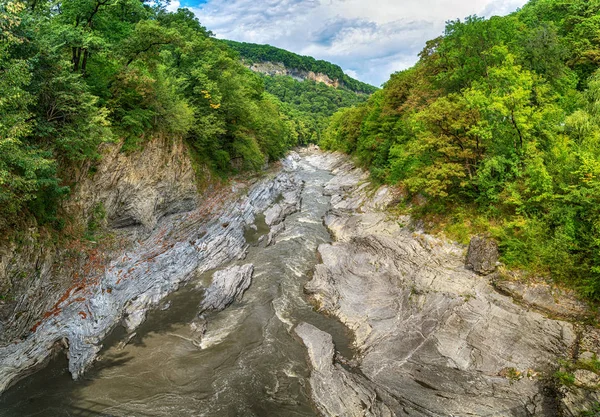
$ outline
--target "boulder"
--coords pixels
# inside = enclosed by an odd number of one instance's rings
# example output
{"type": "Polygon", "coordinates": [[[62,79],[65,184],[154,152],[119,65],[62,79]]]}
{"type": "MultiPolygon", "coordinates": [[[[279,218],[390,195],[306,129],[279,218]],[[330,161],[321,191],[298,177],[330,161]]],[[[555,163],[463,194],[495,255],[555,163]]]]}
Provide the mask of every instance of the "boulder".
{"type": "Polygon", "coordinates": [[[209,311],[221,311],[231,304],[234,300],[241,297],[251,284],[254,267],[251,263],[241,266],[234,266],[215,272],[213,276],[213,280],[206,292],[205,297],[200,307],[200,312],[209,311]]]}
{"type": "Polygon", "coordinates": [[[470,240],[466,261],[467,268],[471,269],[478,274],[485,275],[495,272],[499,256],[497,243],[492,239],[482,236],[475,236],[470,240]]]}

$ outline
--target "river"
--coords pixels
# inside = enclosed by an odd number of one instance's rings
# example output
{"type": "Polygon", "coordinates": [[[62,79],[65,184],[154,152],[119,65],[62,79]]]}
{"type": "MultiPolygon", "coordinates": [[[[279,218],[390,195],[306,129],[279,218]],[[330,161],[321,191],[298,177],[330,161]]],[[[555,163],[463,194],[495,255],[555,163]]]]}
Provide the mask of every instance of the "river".
{"type": "Polygon", "coordinates": [[[165,299],[161,308],[151,312],[145,322],[125,345],[128,336],[120,326],[107,339],[99,361],[78,381],[73,381],[67,370],[67,359],[62,355],[57,357],[44,369],[21,381],[0,397],[0,415],[5,417],[48,416],[316,416],[310,397],[309,374],[305,348],[291,332],[296,323],[306,321],[333,335],[336,346],[345,357],[351,357],[349,332],[339,321],[316,312],[303,293],[303,288],[317,262],[316,250],[319,244],[331,241],[330,235],[321,221],[329,206],[329,197],[323,194],[323,187],[332,177],[331,173],[311,165],[307,158],[301,158],[296,175],[304,181],[301,210],[284,219],[285,229],[276,238],[275,245],[265,246],[265,236],[269,230],[261,217],[256,220],[257,231],[247,230],[247,240],[251,245],[246,258],[234,263],[241,264],[252,263],[255,267],[252,285],[240,300],[223,311],[208,315],[208,328],[199,347],[192,342],[191,322],[196,318],[204,290],[210,283],[212,272],[195,277],[185,286],[165,299]]]}

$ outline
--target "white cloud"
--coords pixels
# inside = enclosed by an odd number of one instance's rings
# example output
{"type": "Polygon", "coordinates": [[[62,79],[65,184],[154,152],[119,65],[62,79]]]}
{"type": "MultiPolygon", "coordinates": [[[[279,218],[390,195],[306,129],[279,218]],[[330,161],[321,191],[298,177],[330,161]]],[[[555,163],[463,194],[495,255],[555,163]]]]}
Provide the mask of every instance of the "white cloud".
{"type": "Polygon", "coordinates": [[[171,0],[171,2],[167,5],[166,9],[171,12],[176,12],[179,7],[180,9],[181,5],[181,4],[179,0],[171,0]]]}
{"type": "Polygon", "coordinates": [[[247,42],[266,43],[298,53],[333,62],[346,69],[348,74],[375,85],[385,82],[393,72],[408,68],[416,62],[418,53],[424,46],[426,41],[443,33],[445,21],[476,14],[486,16],[508,14],[524,4],[525,0],[274,0],[209,0],[200,7],[192,8],[202,23],[219,37],[247,42]]]}

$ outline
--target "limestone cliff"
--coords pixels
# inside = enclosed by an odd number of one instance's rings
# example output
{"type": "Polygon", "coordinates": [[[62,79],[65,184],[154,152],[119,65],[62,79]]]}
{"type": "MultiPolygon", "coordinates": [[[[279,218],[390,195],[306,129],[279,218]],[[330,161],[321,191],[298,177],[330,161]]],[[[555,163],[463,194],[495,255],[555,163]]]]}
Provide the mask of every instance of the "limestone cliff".
{"type": "Polygon", "coordinates": [[[316,73],[312,71],[307,71],[290,68],[287,68],[284,64],[275,62],[258,62],[248,66],[252,71],[272,76],[290,76],[298,81],[311,80],[317,82],[323,83],[331,87],[338,88],[340,85],[340,81],[336,79],[331,79],[328,75],[321,73],[316,73]]]}

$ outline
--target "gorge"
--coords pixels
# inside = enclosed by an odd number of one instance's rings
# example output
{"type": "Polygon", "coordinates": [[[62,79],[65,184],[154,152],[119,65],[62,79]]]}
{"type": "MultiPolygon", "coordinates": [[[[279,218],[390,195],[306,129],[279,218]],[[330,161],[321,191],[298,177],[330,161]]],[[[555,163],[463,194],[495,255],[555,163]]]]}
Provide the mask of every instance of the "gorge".
{"type": "Polygon", "coordinates": [[[105,416],[536,417],[600,417],[600,2],[583,0],[531,0],[512,13],[447,21],[442,35],[420,43],[421,53],[392,39],[421,31],[439,10],[426,10],[427,21],[393,20],[411,8],[381,1],[375,6],[361,0],[244,2],[202,0],[200,8],[162,0],[0,0],[0,417],[45,416],[105,416]],[[293,45],[290,36],[308,43],[295,51],[337,57],[337,64],[272,46],[224,39],[202,25],[199,15],[220,31],[231,24],[242,39],[254,41],[272,30],[279,45],[293,45]],[[377,72],[390,77],[379,89],[358,79],[377,72]],[[409,48],[417,63],[408,69],[401,48],[409,48]],[[337,15],[356,12],[371,14],[374,21],[337,15]],[[202,13],[222,13],[220,21],[202,13]]]}
{"type": "MultiPolygon", "coordinates": [[[[205,223],[192,214],[166,216],[155,229],[178,243],[147,261],[148,245],[158,244],[155,235],[109,267],[87,301],[74,300],[59,315],[40,326],[33,336],[3,350],[1,357],[3,386],[49,355],[52,344],[60,340],[68,346],[68,368],[77,381],[71,381],[60,354],[48,368],[16,383],[0,399],[3,416],[36,415],[45,409],[53,415],[318,415],[413,416],[458,415],[549,416],[564,412],[575,415],[595,398],[591,385],[578,384],[579,390],[560,396],[547,378],[561,358],[573,355],[584,358],[597,354],[599,332],[593,328],[541,315],[535,301],[527,307],[494,289],[491,276],[480,276],[465,267],[465,248],[425,234],[407,218],[396,220],[385,210],[403,196],[389,187],[373,188],[364,172],[342,155],[303,150],[284,159],[282,171],[257,182],[241,197],[205,223]],[[142,271],[116,283],[116,277],[133,265],[142,271]],[[83,327],[78,312],[85,309],[94,323],[83,327]],[[114,330],[105,342],[103,337],[120,321],[126,330],[114,330]]],[[[554,308],[567,314],[586,312],[558,299],[554,308]]]]}

